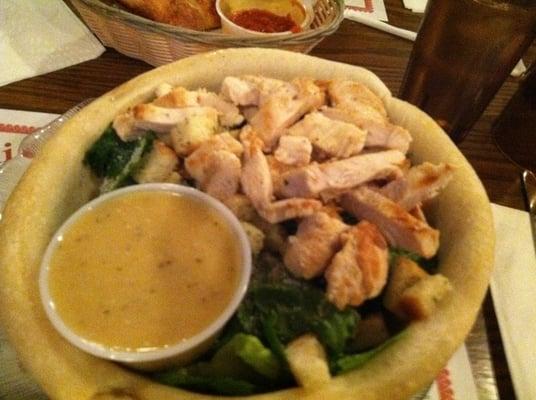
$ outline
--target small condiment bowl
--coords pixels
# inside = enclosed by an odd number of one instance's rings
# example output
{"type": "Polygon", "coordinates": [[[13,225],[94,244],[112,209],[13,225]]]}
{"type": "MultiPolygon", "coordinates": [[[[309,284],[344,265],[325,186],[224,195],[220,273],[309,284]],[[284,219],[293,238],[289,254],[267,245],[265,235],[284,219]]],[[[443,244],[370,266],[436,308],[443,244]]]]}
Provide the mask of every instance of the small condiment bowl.
{"type": "Polygon", "coordinates": [[[101,358],[115,361],[136,369],[147,370],[153,370],[188,363],[208,349],[224,326],[236,311],[247,290],[252,267],[251,252],[249,241],[239,221],[229,209],[217,200],[200,191],[190,187],[173,184],[156,183],[135,185],[113,191],[96,198],[82,207],[68,218],[53,236],[46,250],[41,265],[39,280],[41,300],[47,315],[56,330],[71,344],[88,353],[101,358]],[[206,205],[221,216],[223,221],[227,224],[238,243],[241,263],[238,278],[238,283],[229,303],[220,315],[205,328],[193,336],[178,343],[144,351],[117,351],[105,345],[86,339],[75,332],[63,321],[56,308],[49,286],[49,275],[52,258],[63,236],[76,221],[98,206],[113,199],[134,192],[167,192],[189,197],[206,205]]]}
{"type": "Polygon", "coordinates": [[[312,5],[312,0],[272,0],[268,1],[264,0],[216,0],[216,10],[221,20],[222,32],[238,36],[277,37],[291,35],[296,32],[288,31],[270,33],[257,31],[245,28],[235,23],[231,19],[232,13],[248,10],[255,9],[271,12],[277,15],[284,16],[289,15],[301,31],[308,29],[313,19],[314,13],[312,5]]]}

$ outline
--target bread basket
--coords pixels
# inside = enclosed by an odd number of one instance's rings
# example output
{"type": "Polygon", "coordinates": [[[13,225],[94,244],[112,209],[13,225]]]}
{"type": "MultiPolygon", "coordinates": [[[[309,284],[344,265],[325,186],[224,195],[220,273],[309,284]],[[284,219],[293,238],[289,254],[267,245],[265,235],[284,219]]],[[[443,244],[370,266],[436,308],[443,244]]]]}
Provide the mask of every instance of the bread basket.
{"type": "Polygon", "coordinates": [[[302,32],[284,37],[239,37],[226,34],[216,31],[197,31],[152,21],[128,12],[121,8],[109,5],[99,0],[70,0],[88,26],[107,47],[111,47],[128,56],[143,60],[152,65],[157,66],[195,54],[224,48],[237,47],[266,47],[307,53],[313,48],[324,38],[337,30],[343,18],[344,0],[317,0],[314,6],[314,15],[311,28],[302,32]]]}

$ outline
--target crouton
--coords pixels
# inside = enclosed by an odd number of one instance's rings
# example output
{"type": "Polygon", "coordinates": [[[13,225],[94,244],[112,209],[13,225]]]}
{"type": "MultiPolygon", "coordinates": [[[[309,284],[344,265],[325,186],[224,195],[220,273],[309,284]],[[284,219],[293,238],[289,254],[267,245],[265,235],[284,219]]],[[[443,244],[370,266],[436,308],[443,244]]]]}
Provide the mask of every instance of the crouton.
{"type": "Polygon", "coordinates": [[[391,269],[384,297],[384,305],[388,310],[393,311],[393,309],[403,292],[405,290],[427,276],[426,271],[413,261],[405,257],[398,257],[391,269]]]}
{"type": "Polygon", "coordinates": [[[161,83],[161,84],[157,86],[155,90],[155,94],[156,98],[158,98],[166,95],[172,91],[173,90],[173,86],[168,83],[161,83]]]}
{"type": "Polygon", "coordinates": [[[429,317],[433,312],[438,302],[448,293],[452,290],[452,286],[447,278],[440,274],[434,274],[426,277],[404,291],[400,301],[400,307],[410,319],[424,319],[429,317]]]}
{"type": "Polygon", "coordinates": [[[157,87],[157,94],[162,93],[163,94],[153,101],[153,105],[154,104],[160,107],[171,108],[191,107],[195,106],[199,106],[197,98],[197,92],[188,90],[182,87],[178,87],[172,88],[168,90],[168,86],[157,87]]]}
{"type": "Polygon", "coordinates": [[[242,194],[236,194],[223,200],[223,202],[235,215],[239,220],[249,222],[253,221],[256,218],[258,218],[257,213],[251,202],[248,197],[242,194]]]}
{"type": "Polygon", "coordinates": [[[171,141],[174,149],[179,156],[187,156],[200,146],[205,141],[215,134],[216,134],[218,127],[218,113],[213,109],[209,109],[212,111],[197,115],[194,114],[186,118],[183,122],[179,122],[171,131],[171,141]]]}
{"type": "Polygon", "coordinates": [[[263,232],[265,236],[265,247],[272,252],[281,254],[282,256],[285,252],[287,247],[287,241],[288,235],[284,228],[279,224],[272,224],[266,221],[256,213],[255,216],[250,222],[253,224],[263,232]]]}
{"type": "Polygon", "coordinates": [[[447,278],[440,274],[430,275],[415,262],[405,257],[398,257],[395,264],[392,269],[385,293],[383,303],[386,308],[402,320],[414,320],[425,319],[431,315],[437,303],[452,289],[450,283],[447,278]]]}
{"type": "Polygon", "coordinates": [[[134,174],[134,178],[138,183],[161,182],[180,182],[180,175],[175,171],[178,167],[179,161],[177,156],[173,150],[165,145],[162,141],[155,140],[153,147],[147,156],[141,169],[134,174]]]}
{"type": "Polygon", "coordinates": [[[175,171],[174,171],[163,181],[166,183],[168,183],[179,184],[183,182],[183,179],[179,172],[175,171]]]}
{"type": "Polygon", "coordinates": [[[240,221],[243,228],[249,240],[251,248],[251,251],[254,256],[258,255],[262,250],[264,246],[264,240],[265,236],[263,232],[255,226],[248,222],[240,221]]]}
{"type": "Polygon", "coordinates": [[[307,389],[313,389],[329,382],[331,378],[326,354],[322,345],[314,335],[306,334],[294,340],[286,347],[285,352],[289,365],[291,371],[299,385],[307,389]]]}
{"type": "Polygon", "coordinates": [[[383,314],[380,312],[375,312],[362,318],[359,322],[350,343],[351,350],[355,352],[362,352],[376,347],[388,340],[390,336],[383,314]]]}

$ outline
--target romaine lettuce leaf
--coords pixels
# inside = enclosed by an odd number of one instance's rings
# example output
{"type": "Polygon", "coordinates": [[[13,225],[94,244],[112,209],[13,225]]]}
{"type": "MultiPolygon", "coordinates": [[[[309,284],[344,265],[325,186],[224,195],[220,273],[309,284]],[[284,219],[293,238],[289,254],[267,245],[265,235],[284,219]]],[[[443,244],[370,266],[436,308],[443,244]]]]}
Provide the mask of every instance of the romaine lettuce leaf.
{"type": "Polygon", "coordinates": [[[100,189],[101,193],[104,193],[126,185],[133,174],[143,164],[143,156],[151,150],[155,136],[154,134],[150,132],[136,140],[125,142],[118,137],[112,126],[109,126],[100,137],[85,154],[84,163],[89,166],[92,171],[96,176],[104,179],[100,189]]]}
{"type": "Polygon", "coordinates": [[[188,369],[183,368],[178,370],[170,370],[156,374],[155,378],[162,383],[172,386],[179,387],[203,393],[209,393],[233,396],[249,395],[256,392],[256,387],[252,383],[242,380],[221,376],[211,376],[193,375],[188,369]]]}
{"type": "Polygon", "coordinates": [[[358,312],[351,308],[341,311],[328,302],[323,291],[311,285],[294,285],[281,283],[279,284],[261,284],[251,289],[247,297],[239,309],[237,317],[244,331],[257,336],[263,336],[268,320],[270,329],[283,345],[305,333],[315,333],[330,354],[339,354],[343,352],[347,341],[352,336],[359,319],[358,312]]]}
{"type": "Polygon", "coordinates": [[[164,383],[185,388],[189,388],[206,392],[213,393],[239,395],[254,393],[260,390],[277,386],[281,373],[281,367],[278,358],[255,336],[240,333],[233,336],[229,341],[219,348],[209,361],[198,362],[188,366],[155,374],[154,378],[164,383]]]}
{"type": "Polygon", "coordinates": [[[368,351],[356,354],[344,355],[338,358],[331,360],[330,368],[333,374],[341,374],[359,368],[376,355],[394,342],[398,340],[405,334],[406,330],[403,330],[398,334],[390,338],[380,345],[368,351]]]}

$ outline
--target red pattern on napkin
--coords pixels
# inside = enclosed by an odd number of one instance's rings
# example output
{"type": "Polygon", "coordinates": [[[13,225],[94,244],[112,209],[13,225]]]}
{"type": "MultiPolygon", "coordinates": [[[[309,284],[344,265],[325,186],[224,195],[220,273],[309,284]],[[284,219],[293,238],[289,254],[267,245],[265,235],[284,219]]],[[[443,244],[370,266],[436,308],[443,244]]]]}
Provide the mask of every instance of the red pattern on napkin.
{"type": "Polygon", "coordinates": [[[14,124],[10,124],[0,123],[0,132],[16,133],[29,134],[35,131],[38,128],[31,126],[14,124]]]}
{"type": "Polygon", "coordinates": [[[436,383],[438,388],[439,395],[441,400],[455,400],[454,393],[452,386],[452,382],[450,376],[449,370],[445,368],[439,373],[436,379],[436,383]]]}
{"type": "MultiPolygon", "coordinates": [[[[14,139],[13,135],[10,140],[9,136],[6,138],[0,138],[0,164],[13,158],[17,150],[18,145],[21,139],[14,139]]],[[[21,134],[26,135],[34,132],[37,128],[33,126],[27,125],[4,123],[0,122],[0,134],[21,134]]]]}
{"type": "Polygon", "coordinates": [[[358,11],[370,13],[374,12],[373,0],[364,0],[364,7],[356,6],[350,6],[348,5],[345,7],[358,11]]]}

